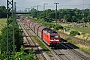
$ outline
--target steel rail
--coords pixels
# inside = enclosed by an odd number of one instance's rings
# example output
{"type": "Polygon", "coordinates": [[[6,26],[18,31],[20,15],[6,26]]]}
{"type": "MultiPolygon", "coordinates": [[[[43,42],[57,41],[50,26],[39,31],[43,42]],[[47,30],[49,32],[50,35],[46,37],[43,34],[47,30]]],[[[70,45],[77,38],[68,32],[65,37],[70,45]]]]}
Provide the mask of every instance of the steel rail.
{"type": "MultiPolygon", "coordinates": [[[[25,30],[25,33],[27,33],[30,38],[32,41],[34,45],[34,47],[36,47],[38,51],[38,52],[41,52],[41,51],[37,45],[34,39],[32,38],[32,36],[29,30],[27,29],[27,27],[23,26],[24,29],[23,30],[25,30]]],[[[46,60],[46,59],[43,54],[37,54],[35,53],[36,57],[39,57],[42,58],[43,60],[46,60]],[[42,57],[41,57],[42,56],[42,57]]],[[[30,43],[29,39],[28,40],[29,43],[30,43]]],[[[32,49],[36,49],[32,47],[32,49]]],[[[23,23],[23,22],[22,22],[23,23]]],[[[22,25],[23,25],[23,24],[22,25]]]]}

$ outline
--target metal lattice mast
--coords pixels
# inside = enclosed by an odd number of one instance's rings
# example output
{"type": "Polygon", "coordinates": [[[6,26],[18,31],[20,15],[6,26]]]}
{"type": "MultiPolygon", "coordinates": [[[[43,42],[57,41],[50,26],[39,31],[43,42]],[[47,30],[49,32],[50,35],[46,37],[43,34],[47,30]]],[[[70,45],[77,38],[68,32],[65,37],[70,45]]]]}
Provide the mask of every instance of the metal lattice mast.
{"type": "Polygon", "coordinates": [[[10,59],[11,57],[11,55],[14,51],[15,53],[15,49],[14,38],[14,18],[13,5],[13,0],[7,0],[7,58],[10,59]],[[12,21],[10,23],[10,19],[8,18],[12,17],[12,21]],[[10,28],[11,25],[12,28],[10,28]],[[10,17],[10,15],[11,15],[11,16],[10,17]]]}
{"type": "Polygon", "coordinates": [[[14,2],[14,21],[16,24],[16,2],[14,2]]]}

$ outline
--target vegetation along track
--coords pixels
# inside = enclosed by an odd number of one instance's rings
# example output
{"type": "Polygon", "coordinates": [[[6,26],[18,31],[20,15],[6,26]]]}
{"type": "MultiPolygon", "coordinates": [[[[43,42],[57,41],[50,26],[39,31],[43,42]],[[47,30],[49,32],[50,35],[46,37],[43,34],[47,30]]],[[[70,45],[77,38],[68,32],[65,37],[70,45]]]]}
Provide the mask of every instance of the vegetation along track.
{"type": "Polygon", "coordinates": [[[69,38],[73,40],[78,43],[85,45],[90,47],[90,42],[85,41],[81,39],[71,36],[61,32],[57,32],[67,38],[69,38]]]}
{"type": "Polygon", "coordinates": [[[22,30],[23,30],[24,34],[25,37],[23,38],[27,41],[24,41],[27,43],[23,45],[25,45],[25,49],[27,50],[30,49],[35,50],[35,56],[39,58],[39,60],[46,60],[46,59],[42,53],[42,50],[35,41],[32,34],[31,34],[29,30],[25,25],[24,23],[20,21],[19,23],[18,21],[18,23],[22,30]]]}

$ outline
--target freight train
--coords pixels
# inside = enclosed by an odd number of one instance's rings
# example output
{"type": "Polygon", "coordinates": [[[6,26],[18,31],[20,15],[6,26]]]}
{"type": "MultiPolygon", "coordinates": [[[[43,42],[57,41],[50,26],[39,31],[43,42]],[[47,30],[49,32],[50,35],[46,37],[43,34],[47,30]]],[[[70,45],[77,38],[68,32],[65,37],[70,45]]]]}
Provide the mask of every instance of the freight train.
{"type": "Polygon", "coordinates": [[[60,36],[56,31],[52,30],[49,28],[48,28],[45,26],[39,23],[33,21],[29,19],[25,19],[25,24],[31,29],[32,29],[33,32],[42,40],[48,45],[51,46],[55,46],[59,44],[60,44],[60,36]]]}

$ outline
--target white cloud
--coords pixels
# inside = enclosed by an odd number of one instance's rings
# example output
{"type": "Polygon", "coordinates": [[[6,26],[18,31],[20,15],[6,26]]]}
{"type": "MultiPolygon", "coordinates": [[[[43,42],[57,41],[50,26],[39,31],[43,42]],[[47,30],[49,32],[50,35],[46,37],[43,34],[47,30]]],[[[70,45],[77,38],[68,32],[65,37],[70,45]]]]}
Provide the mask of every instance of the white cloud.
{"type": "Polygon", "coordinates": [[[0,6],[6,6],[6,0],[0,0],[0,6]]]}
{"type": "MultiPolygon", "coordinates": [[[[55,5],[54,2],[58,2],[59,4],[58,5],[58,9],[61,8],[83,8],[81,4],[84,4],[82,3],[86,4],[90,4],[90,0],[22,0],[24,1],[20,0],[12,0],[17,3],[17,9],[21,9],[30,8],[30,7],[39,5],[42,6],[38,8],[42,10],[43,9],[43,5],[44,3],[48,3],[48,5],[46,5],[46,9],[49,9],[47,8],[51,9],[55,9],[55,5]],[[77,6],[77,5],[81,5],[79,6],[77,6]],[[75,7],[74,5],[75,5],[76,5],[75,7]]],[[[0,0],[0,5],[2,5],[6,6],[6,1],[8,0],[0,0]]],[[[84,8],[88,8],[89,6],[90,5],[85,5],[84,8]]]]}

